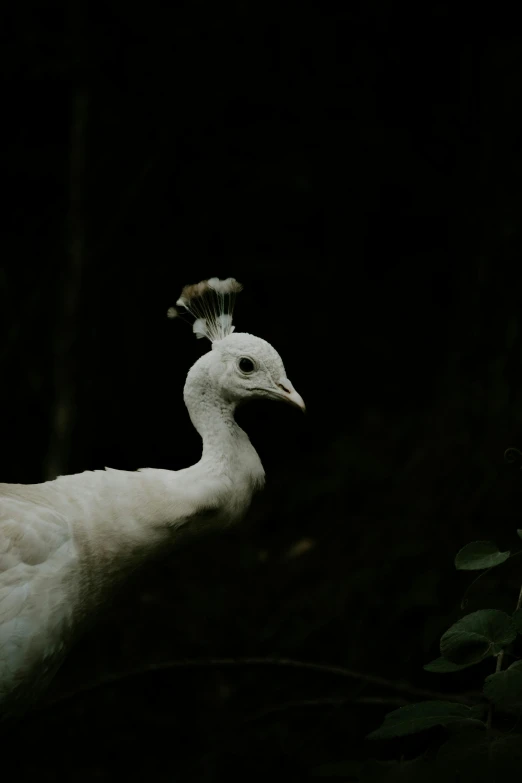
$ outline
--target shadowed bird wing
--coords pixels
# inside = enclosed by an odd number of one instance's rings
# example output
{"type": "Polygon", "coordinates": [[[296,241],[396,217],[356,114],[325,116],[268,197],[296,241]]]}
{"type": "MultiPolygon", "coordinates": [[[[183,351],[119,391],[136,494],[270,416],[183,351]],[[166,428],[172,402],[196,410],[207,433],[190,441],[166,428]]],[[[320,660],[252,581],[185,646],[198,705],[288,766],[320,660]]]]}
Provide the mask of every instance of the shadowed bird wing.
{"type": "Polygon", "coordinates": [[[31,499],[20,497],[20,491],[7,485],[0,485],[0,710],[10,693],[11,697],[21,690],[37,690],[46,683],[60,661],[60,656],[71,625],[70,608],[70,581],[75,561],[74,542],[67,522],[57,511],[31,499]]]}

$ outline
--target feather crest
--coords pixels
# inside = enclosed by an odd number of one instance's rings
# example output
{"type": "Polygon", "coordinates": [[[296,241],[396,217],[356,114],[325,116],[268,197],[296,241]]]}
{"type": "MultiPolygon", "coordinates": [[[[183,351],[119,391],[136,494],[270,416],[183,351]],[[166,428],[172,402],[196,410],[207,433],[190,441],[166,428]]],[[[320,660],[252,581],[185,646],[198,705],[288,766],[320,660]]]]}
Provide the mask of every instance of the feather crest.
{"type": "MultiPolygon", "coordinates": [[[[195,284],[185,286],[176,304],[189,312],[195,319],[193,326],[193,331],[198,339],[206,337],[213,342],[220,340],[233,332],[235,328],[232,322],[232,318],[236,294],[242,290],[242,285],[234,278],[229,278],[222,280],[214,277],[195,284]]],[[[167,315],[172,318],[180,315],[175,308],[170,308],[167,315]]]]}

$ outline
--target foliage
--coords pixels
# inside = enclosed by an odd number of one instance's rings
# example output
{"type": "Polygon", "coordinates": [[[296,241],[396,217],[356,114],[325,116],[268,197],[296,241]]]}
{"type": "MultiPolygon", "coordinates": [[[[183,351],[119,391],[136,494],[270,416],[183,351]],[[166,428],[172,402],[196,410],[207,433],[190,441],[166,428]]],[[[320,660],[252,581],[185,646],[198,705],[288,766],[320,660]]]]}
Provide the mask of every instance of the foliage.
{"type": "Polygon", "coordinates": [[[391,738],[414,733],[436,726],[447,726],[453,723],[466,724],[480,723],[473,708],[466,705],[454,702],[434,701],[428,701],[404,706],[386,715],[383,725],[368,736],[375,739],[391,738]]]}
{"type": "Polygon", "coordinates": [[[462,664],[468,664],[477,663],[489,656],[498,655],[504,647],[512,642],[516,636],[516,629],[512,618],[505,613],[497,610],[480,610],[465,616],[450,627],[442,637],[440,643],[440,651],[442,656],[453,663],[462,664]]]}
{"type": "Polygon", "coordinates": [[[486,677],[483,691],[485,696],[492,702],[498,705],[513,704],[522,704],[522,661],[517,661],[503,671],[499,671],[486,677]]]}
{"type": "MultiPolygon", "coordinates": [[[[522,767],[522,736],[513,727],[512,717],[520,718],[522,714],[522,660],[516,660],[503,670],[504,657],[512,652],[518,635],[522,635],[522,588],[512,615],[497,609],[482,609],[466,614],[453,624],[440,638],[440,657],[425,665],[423,670],[437,674],[457,673],[492,657],[496,659],[496,670],[485,677],[480,698],[469,704],[469,699],[431,700],[404,705],[386,714],[382,725],[368,735],[368,740],[390,740],[433,730],[437,731],[437,742],[422,755],[410,760],[386,761],[371,760],[360,765],[354,777],[347,778],[364,783],[400,781],[421,782],[443,779],[454,783],[469,780],[479,783],[499,780],[522,767]],[[511,715],[511,723],[505,724],[505,715],[511,715]]],[[[454,559],[457,570],[484,570],[500,566],[513,556],[509,551],[502,552],[490,541],[475,541],[463,547],[454,559]]],[[[313,774],[320,776],[338,776],[352,768],[341,763],[319,767],[313,774]]],[[[517,530],[518,535],[522,538],[522,530],[517,530]]]]}
{"type": "Polygon", "coordinates": [[[464,546],[457,554],[455,560],[455,565],[458,570],[480,570],[498,565],[509,558],[511,552],[500,552],[494,543],[486,541],[477,541],[464,546]]]}

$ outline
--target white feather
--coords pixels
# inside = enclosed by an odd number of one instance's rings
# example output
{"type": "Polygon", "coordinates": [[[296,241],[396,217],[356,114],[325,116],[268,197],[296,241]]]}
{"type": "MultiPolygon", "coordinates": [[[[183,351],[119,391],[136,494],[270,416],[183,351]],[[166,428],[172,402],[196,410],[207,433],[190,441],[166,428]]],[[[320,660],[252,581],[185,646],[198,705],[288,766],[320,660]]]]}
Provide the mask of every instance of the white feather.
{"type": "Polygon", "coordinates": [[[224,280],[221,280],[216,277],[208,279],[208,284],[213,290],[222,295],[239,293],[242,289],[241,283],[240,285],[235,278],[228,278],[224,280]]]}
{"type": "Polygon", "coordinates": [[[209,337],[207,326],[206,319],[199,318],[194,322],[193,327],[193,331],[196,335],[197,339],[200,339],[205,337],[209,337]]]}

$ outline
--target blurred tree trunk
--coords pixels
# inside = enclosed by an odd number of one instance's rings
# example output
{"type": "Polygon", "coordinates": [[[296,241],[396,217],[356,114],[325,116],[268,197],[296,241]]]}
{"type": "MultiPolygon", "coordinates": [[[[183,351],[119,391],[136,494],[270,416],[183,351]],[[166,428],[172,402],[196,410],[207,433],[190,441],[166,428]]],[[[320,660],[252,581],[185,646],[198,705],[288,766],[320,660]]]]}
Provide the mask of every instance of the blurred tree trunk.
{"type": "Polygon", "coordinates": [[[65,261],[60,280],[61,284],[57,300],[58,304],[53,349],[53,369],[54,401],[51,416],[51,428],[49,444],[44,466],[44,480],[51,480],[67,471],[74,423],[77,373],[73,350],[78,333],[82,278],[86,260],[86,224],[85,201],[86,166],[86,143],[88,112],[88,93],[84,78],[86,31],[86,24],[83,3],[78,1],[71,7],[69,21],[69,44],[71,48],[71,60],[76,67],[70,69],[78,74],[72,90],[69,147],[68,209],[66,221],[66,248],[65,261]]]}

